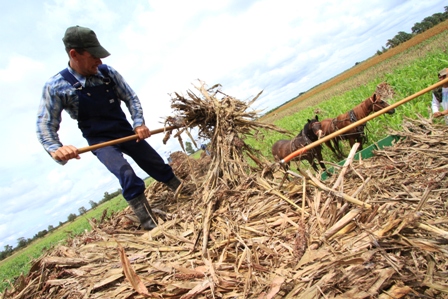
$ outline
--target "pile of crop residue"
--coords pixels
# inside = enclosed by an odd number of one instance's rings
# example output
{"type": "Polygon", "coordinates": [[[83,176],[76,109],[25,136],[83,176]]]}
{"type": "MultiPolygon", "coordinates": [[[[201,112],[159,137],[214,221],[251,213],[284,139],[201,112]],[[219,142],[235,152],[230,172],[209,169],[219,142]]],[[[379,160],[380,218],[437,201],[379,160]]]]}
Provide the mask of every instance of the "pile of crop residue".
{"type": "Polygon", "coordinates": [[[276,171],[272,179],[267,173],[278,168],[270,165],[244,142],[244,135],[258,128],[255,121],[245,114],[244,120],[232,118],[247,112],[236,107],[242,102],[227,96],[218,100],[215,93],[202,89],[203,99],[193,96],[188,99],[179,96],[173,100],[173,105],[181,101],[187,108],[177,111],[187,119],[196,111],[214,110],[216,127],[205,126],[210,135],[210,158],[196,160],[179,153],[172,163],[173,169],[184,181],[181,189],[174,194],[159,183],[152,184],[147,191],[147,197],[159,216],[159,227],[147,232],[135,229],[132,212],[128,209],[107,220],[92,222],[92,231],[73,239],[65,246],[58,246],[33,263],[30,273],[16,282],[14,288],[3,298],[448,298],[448,171],[446,150],[448,127],[433,124],[423,119],[403,123],[404,132],[393,132],[404,137],[393,146],[378,151],[372,159],[348,163],[324,182],[307,170],[299,174],[291,172],[289,185],[278,187],[283,174],[276,171]],[[256,161],[257,168],[246,163],[248,159],[256,161]]]}

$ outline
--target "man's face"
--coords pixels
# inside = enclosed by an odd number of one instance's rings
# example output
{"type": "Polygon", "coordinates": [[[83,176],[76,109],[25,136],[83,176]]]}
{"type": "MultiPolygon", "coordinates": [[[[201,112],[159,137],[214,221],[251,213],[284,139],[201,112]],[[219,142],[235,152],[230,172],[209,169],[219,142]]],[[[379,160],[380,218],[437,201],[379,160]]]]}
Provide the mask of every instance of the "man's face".
{"type": "Polygon", "coordinates": [[[103,63],[102,62],[100,58],[95,57],[88,52],[84,50],[83,54],[76,53],[74,58],[75,62],[75,66],[74,68],[76,71],[82,75],[87,77],[96,74],[98,71],[98,66],[103,63]]]}

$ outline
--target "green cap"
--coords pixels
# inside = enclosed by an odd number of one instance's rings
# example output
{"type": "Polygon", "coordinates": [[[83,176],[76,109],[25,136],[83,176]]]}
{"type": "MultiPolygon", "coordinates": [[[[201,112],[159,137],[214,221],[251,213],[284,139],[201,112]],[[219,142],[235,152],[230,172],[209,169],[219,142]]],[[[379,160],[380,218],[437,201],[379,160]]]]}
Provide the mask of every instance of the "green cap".
{"type": "Polygon", "coordinates": [[[93,56],[99,58],[104,58],[110,55],[110,54],[106,49],[101,46],[98,40],[94,31],[88,28],[79,26],[72,26],[67,29],[63,38],[63,41],[66,48],[77,48],[84,49],[88,52],[93,56]]]}

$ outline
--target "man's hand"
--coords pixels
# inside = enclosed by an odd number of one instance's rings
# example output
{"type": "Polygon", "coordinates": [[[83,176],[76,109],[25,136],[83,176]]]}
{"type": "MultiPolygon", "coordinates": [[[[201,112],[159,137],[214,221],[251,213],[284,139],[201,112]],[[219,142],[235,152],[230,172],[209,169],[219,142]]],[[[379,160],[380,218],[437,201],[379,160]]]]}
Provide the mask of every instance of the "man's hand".
{"type": "Polygon", "coordinates": [[[139,140],[143,140],[151,136],[151,132],[144,124],[140,126],[135,128],[135,132],[138,136],[137,143],[139,140]]]}
{"type": "Polygon", "coordinates": [[[80,159],[79,153],[77,148],[71,145],[67,145],[59,148],[54,152],[50,153],[52,157],[56,160],[65,161],[67,161],[74,158],[79,159],[80,159]]]}
{"type": "Polygon", "coordinates": [[[436,118],[441,117],[446,115],[448,114],[448,110],[445,110],[441,112],[436,112],[432,115],[436,118]]]}

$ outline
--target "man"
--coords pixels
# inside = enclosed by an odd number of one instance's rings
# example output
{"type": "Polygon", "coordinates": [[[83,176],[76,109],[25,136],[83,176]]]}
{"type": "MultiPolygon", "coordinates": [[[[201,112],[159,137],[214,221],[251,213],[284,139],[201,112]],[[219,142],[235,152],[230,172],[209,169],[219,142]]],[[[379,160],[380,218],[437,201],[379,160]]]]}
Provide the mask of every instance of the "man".
{"type": "Polygon", "coordinates": [[[66,110],[72,118],[78,120],[78,126],[89,145],[96,144],[131,135],[137,134],[139,139],[91,151],[119,180],[124,197],[140,221],[143,229],[150,230],[156,227],[156,222],[144,193],[145,189],[145,182],[138,177],[123,156],[123,153],[129,156],[149,175],[158,181],[165,183],[173,192],[180,186],[181,182],[174,174],[171,167],[165,163],[158,153],[144,140],[151,136],[151,132],[145,125],[141,104],[137,96],[118,72],[111,67],[103,64],[101,60],[111,54],[100,45],[95,33],[90,28],[74,26],[66,30],[63,40],[69,59],[68,67],[49,79],[45,84],[39,107],[37,123],[37,134],[40,142],[53,159],[60,164],[64,164],[71,159],[80,159],[78,149],[72,145],[63,145],[59,140],[58,133],[62,110],[66,110]],[[125,103],[133,120],[133,126],[129,123],[120,105],[121,101],[125,103]]]}
{"type": "MultiPolygon", "coordinates": [[[[446,83],[432,92],[432,101],[431,105],[434,117],[440,117],[444,116],[446,124],[448,124],[448,83],[446,83]],[[443,110],[439,111],[440,106],[442,106],[443,110]]],[[[439,81],[443,80],[447,77],[448,69],[448,68],[443,68],[445,69],[440,70],[438,74],[439,81]]]]}

